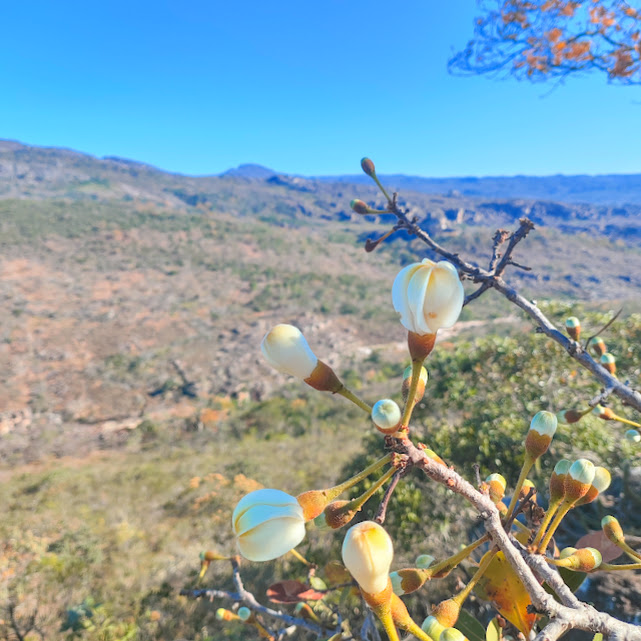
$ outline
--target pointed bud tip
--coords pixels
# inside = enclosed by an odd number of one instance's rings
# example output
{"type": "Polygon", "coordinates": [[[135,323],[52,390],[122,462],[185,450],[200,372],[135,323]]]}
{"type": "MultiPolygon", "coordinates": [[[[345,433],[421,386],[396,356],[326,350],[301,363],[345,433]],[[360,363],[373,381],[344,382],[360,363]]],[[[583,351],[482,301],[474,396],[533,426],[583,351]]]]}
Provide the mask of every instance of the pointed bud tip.
{"type": "Polygon", "coordinates": [[[371,177],[375,176],[376,172],[374,163],[370,158],[366,157],[361,159],[361,167],[365,174],[371,177]]]}

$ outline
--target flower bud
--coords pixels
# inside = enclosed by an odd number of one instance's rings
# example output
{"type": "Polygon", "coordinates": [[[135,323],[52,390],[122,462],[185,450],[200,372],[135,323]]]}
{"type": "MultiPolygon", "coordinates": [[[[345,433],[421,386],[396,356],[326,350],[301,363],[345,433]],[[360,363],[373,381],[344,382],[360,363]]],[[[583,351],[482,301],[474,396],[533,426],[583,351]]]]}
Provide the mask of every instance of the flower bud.
{"type": "Polygon", "coordinates": [[[259,562],[271,560],[283,555],[298,545],[305,536],[305,521],[302,509],[295,497],[276,489],[260,489],[246,495],[239,501],[232,515],[232,525],[241,555],[249,560],[259,562]]]}
{"type": "Polygon", "coordinates": [[[443,459],[431,449],[424,447],[426,448],[422,448],[423,451],[426,456],[440,465],[448,467],[447,466],[447,465],[443,459]]]}
{"type": "Polygon", "coordinates": [[[464,296],[463,286],[454,265],[446,261],[434,262],[425,258],[421,263],[414,263],[401,270],[395,279],[392,290],[392,299],[394,308],[401,316],[400,321],[408,331],[419,336],[434,334],[441,328],[449,328],[455,323],[461,312],[464,296]]]}
{"type": "Polygon", "coordinates": [[[610,408],[600,405],[596,405],[593,410],[593,413],[603,420],[614,420],[615,416],[613,412],[610,408]]]}
{"type": "Polygon", "coordinates": [[[565,548],[563,548],[560,552],[559,557],[560,559],[564,559],[569,557],[573,554],[577,552],[577,549],[573,547],[569,546],[565,548]]]}
{"type": "Polygon", "coordinates": [[[565,322],[566,329],[568,333],[573,340],[578,341],[580,337],[581,329],[580,320],[576,317],[572,316],[567,318],[565,322]]]}
{"type": "Polygon", "coordinates": [[[561,459],[555,466],[554,470],[550,478],[549,486],[550,492],[550,502],[553,503],[562,500],[565,495],[565,479],[572,464],[568,459],[561,459]]]}
{"type": "Polygon", "coordinates": [[[605,468],[600,466],[595,468],[595,474],[591,486],[585,496],[577,501],[576,506],[584,505],[590,503],[596,499],[598,495],[606,490],[611,485],[611,473],[605,468]]]}
{"type": "Polygon", "coordinates": [[[568,568],[573,571],[589,572],[599,567],[602,562],[602,555],[597,549],[588,547],[576,550],[571,553],[561,557],[562,563],[557,563],[562,567],[568,568]]]}
{"type": "Polygon", "coordinates": [[[446,628],[454,626],[458,619],[461,607],[457,601],[453,599],[448,599],[441,602],[433,608],[432,614],[438,621],[442,625],[446,628]]]}
{"type": "Polygon", "coordinates": [[[553,413],[546,411],[540,411],[532,418],[525,442],[525,451],[534,461],[547,451],[550,445],[557,428],[557,418],[553,413]]]}
{"type": "Polygon", "coordinates": [[[199,557],[201,561],[207,561],[209,562],[219,560],[228,560],[229,557],[221,555],[213,551],[209,550],[200,553],[199,557]]]}
{"type": "Polygon", "coordinates": [[[252,613],[250,609],[244,606],[243,606],[238,609],[237,614],[240,619],[245,622],[249,620],[252,616],[252,613]]]}
{"type": "Polygon", "coordinates": [[[624,542],[624,534],[619,522],[615,517],[609,515],[602,518],[601,525],[604,533],[610,541],[618,545],[624,542]]]}
{"type": "Polygon", "coordinates": [[[530,500],[534,503],[537,501],[536,488],[533,482],[529,479],[525,479],[523,483],[519,492],[519,500],[522,501],[529,495],[531,490],[533,490],[530,496],[530,500]]]}
{"type": "MultiPolygon", "coordinates": [[[[428,372],[425,367],[421,367],[420,375],[415,397],[415,404],[423,398],[427,381],[428,381],[428,372]]],[[[404,370],[402,386],[402,391],[403,401],[406,403],[412,381],[412,366],[409,366],[404,370]]]]}
{"type": "Polygon", "coordinates": [[[440,637],[438,641],[466,641],[466,637],[458,629],[451,627],[443,630],[440,637]]]}
{"type": "Polygon", "coordinates": [[[371,416],[372,420],[379,431],[385,434],[393,434],[400,426],[402,416],[401,411],[397,403],[390,399],[382,399],[375,403],[372,409],[371,416]]]}
{"type": "Polygon", "coordinates": [[[276,370],[304,380],[311,376],[318,363],[318,359],[311,350],[305,338],[298,328],[287,324],[278,324],[262,339],[261,348],[265,360],[276,370]]]}
{"type": "Polygon", "coordinates": [[[426,569],[430,567],[434,563],[435,559],[432,555],[426,554],[422,554],[417,557],[415,561],[415,566],[420,569],[426,569]]]}
{"type": "Polygon", "coordinates": [[[357,510],[350,510],[345,508],[351,501],[339,500],[329,504],[321,515],[315,519],[315,525],[319,520],[323,519],[327,527],[331,529],[338,529],[348,524],[353,519],[357,512],[357,510]]]}
{"type": "Polygon", "coordinates": [[[601,365],[611,374],[614,376],[616,373],[616,360],[614,356],[610,353],[605,353],[601,355],[600,360],[601,365]]]}
{"type": "Polygon", "coordinates": [[[342,548],[342,558],[345,565],[363,591],[369,594],[378,594],[386,588],[389,580],[389,570],[393,557],[393,545],[389,536],[383,527],[372,521],[365,521],[351,527],[346,534],[342,548]]]}
{"type": "Polygon", "coordinates": [[[506,479],[501,474],[493,473],[487,477],[485,481],[488,485],[489,493],[490,498],[494,504],[498,504],[504,498],[506,486],[506,479]]]}
{"type": "Polygon", "coordinates": [[[429,615],[423,622],[421,626],[422,630],[435,641],[439,641],[440,635],[447,628],[437,621],[435,616],[429,615]]]}
{"type": "Polygon", "coordinates": [[[366,157],[361,159],[361,167],[365,174],[371,177],[374,177],[376,173],[374,164],[372,160],[366,157]]]}
{"type": "Polygon", "coordinates": [[[427,573],[418,568],[406,568],[390,574],[394,591],[399,596],[406,594],[409,594],[421,588],[430,577],[427,573]]]}
{"type": "Polygon", "coordinates": [[[355,213],[363,215],[370,213],[370,209],[367,204],[363,201],[359,199],[353,199],[350,203],[350,207],[355,213]]]}
{"type": "Polygon", "coordinates": [[[606,353],[606,346],[603,340],[599,337],[594,337],[590,339],[588,346],[593,348],[596,353],[600,356],[606,353]]]}
{"type": "Polygon", "coordinates": [[[218,608],[216,612],[216,616],[217,620],[222,621],[228,621],[239,620],[239,617],[231,611],[224,608],[218,608]]]}
{"type": "Polygon", "coordinates": [[[565,495],[565,501],[569,500],[573,502],[583,497],[589,490],[595,475],[595,467],[588,459],[579,459],[570,466],[564,483],[565,495]]]}
{"type": "Polygon", "coordinates": [[[559,411],[556,415],[558,423],[565,424],[573,424],[581,420],[585,414],[574,409],[559,411]]]}
{"type": "Polygon", "coordinates": [[[628,442],[632,443],[636,443],[641,442],[641,435],[638,430],[633,429],[630,429],[625,432],[625,437],[628,442]]]}

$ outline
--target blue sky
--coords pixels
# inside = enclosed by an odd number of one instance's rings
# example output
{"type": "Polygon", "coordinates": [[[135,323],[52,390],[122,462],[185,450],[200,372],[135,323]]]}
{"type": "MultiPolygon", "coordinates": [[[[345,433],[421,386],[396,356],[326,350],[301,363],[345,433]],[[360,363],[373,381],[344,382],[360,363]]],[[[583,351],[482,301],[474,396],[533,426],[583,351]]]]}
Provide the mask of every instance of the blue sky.
{"type": "Polygon", "coordinates": [[[641,122],[641,88],[610,86],[600,75],[571,80],[556,89],[509,80],[450,77],[446,71],[447,58],[470,38],[476,6],[474,0],[408,0],[394,4],[377,0],[220,1],[216,0],[111,0],[107,2],[34,0],[5,3],[0,10],[0,136],[36,145],[67,147],[97,155],[115,155],[143,161],[165,169],[188,174],[214,174],[242,163],[255,162],[284,172],[317,175],[357,172],[362,155],[373,157],[380,172],[436,176],[640,172],[641,122]]]}

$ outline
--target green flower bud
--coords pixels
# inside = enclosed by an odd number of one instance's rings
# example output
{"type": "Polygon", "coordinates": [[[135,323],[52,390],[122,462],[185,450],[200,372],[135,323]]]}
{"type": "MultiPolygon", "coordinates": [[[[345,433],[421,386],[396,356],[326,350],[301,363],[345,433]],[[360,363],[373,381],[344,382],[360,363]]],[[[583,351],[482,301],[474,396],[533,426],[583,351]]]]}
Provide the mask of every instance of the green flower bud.
{"type": "Polygon", "coordinates": [[[614,356],[610,353],[605,353],[601,355],[600,362],[603,367],[611,374],[614,376],[616,373],[616,360],[614,356]]]}
{"type": "Polygon", "coordinates": [[[458,630],[455,628],[446,628],[441,634],[438,641],[465,641],[466,637],[458,630]]]}
{"type": "Polygon", "coordinates": [[[609,540],[618,545],[619,543],[624,542],[624,534],[619,522],[615,517],[609,515],[602,518],[601,524],[603,531],[609,540]]]}
{"type": "Polygon", "coordinates": [[[575,341],[579,340],[581,329],[581,325],[579,319],[573,316],[567,318],[565,322],[566,329],[568,333],[575,341]]]}
{"type": "Polygon", "coordinates": [[[592,347],[598,356],[605,354],[607,349],[605,344],[603,340],[599,337],[595,337],[589,340],[589,347],[592,347]]]}
{"type": "Polygon", "coordinates": [[[441,625],[438,621],[435,616],[429,615],[423,622],[421,626],[422,630],[435,641],[439,641],[440,636],[442,632],[446,629],[445,626],[441,625]]]}
{"type": "Polygon", "coordinates": [[[353,199],[350,203],[351,209],[356,213],[363,215],[370,213],[370,209],[367,204],[363,201],[359,199],[353,199]]]}
{"type": "Polygon", "coordinates": [[[244,606],[243,606],[238,609],[237,614],[239,618],[243,621],[247,621],[252,615],[252,613],[250,609],[244,606]]]}
{"type": "Polygon", "coordinates": [[[547,411],[540,411],[533,417],[526,437],[525,446],[526,452],[532,459],[536,459],[546,452],[556,431],[558,423],[556,416],[552,413],[547,411]]]}
{"type": "Polygon", "coordinates": [[[420,569],[426,569],[430,567],[434,563],[435,559],[432,555],[426,554],[422,554],[417,557],[415,561],[416,567],[420,569]]]}

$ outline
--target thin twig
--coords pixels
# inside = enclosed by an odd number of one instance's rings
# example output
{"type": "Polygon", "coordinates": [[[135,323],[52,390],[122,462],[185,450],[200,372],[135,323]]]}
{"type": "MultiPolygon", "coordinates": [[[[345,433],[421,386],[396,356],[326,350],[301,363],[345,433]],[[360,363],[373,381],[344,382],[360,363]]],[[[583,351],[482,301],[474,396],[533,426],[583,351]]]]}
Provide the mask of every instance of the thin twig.
{"type": "Polygon", "coordinates": [[[597,337],[601,334],[613,324],[622,312],[624,308],[620,308],[616,313],[606,324],[595,333],[591,336],[587,338],[584,344],[584,349],[587,350],[589,343],[592,339],[597,337]]]}
{"type": "Polygon", "coordinates": [[[399,469],[394,475],[391,480],[390,483],[386,489],[384,496],[377,511],[374,521],[382,525],[385,521],[387,508],[392,495],[398,483],[398,482],[405,472],[405,469],[399,469]]]}

